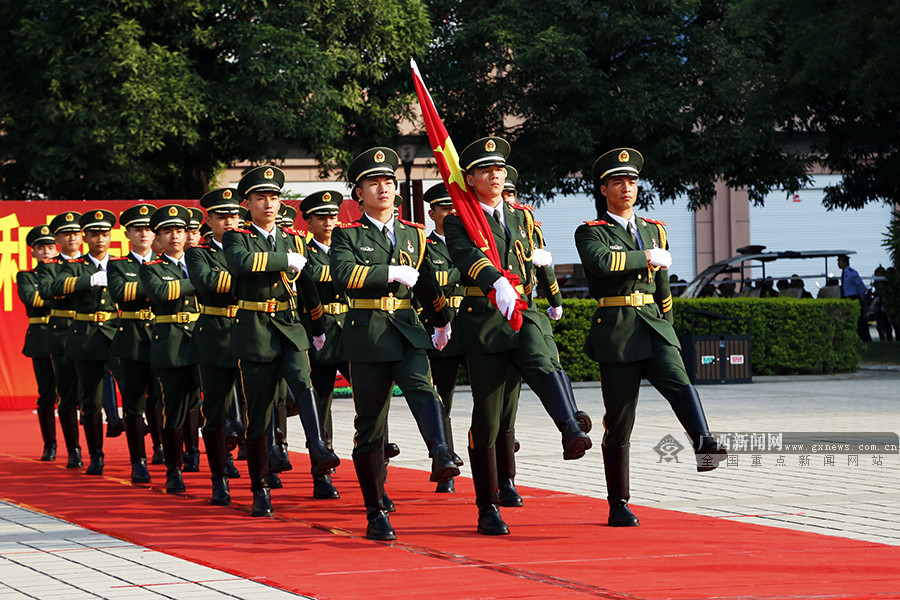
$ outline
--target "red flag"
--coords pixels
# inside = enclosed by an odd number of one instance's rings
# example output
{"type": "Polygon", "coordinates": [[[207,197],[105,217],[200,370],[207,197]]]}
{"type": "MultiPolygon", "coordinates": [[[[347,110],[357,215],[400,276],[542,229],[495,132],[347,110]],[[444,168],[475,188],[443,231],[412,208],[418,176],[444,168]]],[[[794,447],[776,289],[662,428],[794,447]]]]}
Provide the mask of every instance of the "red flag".
{"type": "MultiPolygon", "coordinates": [[[[490,261],[510,282],[514,288],[521,283],[518,276],[502,268],[497,248],[485,213],[473,192],[467,188],[464,174],[459,165],[458,154],[440,117],[414,60],[410,60],[412,75],[431,147],[443,180],[453,202],[455,210],[470,238],[477,247],[482,250],[490,261]]],[[[516,309],[509,321],[513,329],[517,331],[521,328],[522,322],[521,310],[527,307],[527,303],[520,298],[516,303],[516,309]]],[[[496,305],[496,292],[492,289],[487,296],[496,305]]]]}

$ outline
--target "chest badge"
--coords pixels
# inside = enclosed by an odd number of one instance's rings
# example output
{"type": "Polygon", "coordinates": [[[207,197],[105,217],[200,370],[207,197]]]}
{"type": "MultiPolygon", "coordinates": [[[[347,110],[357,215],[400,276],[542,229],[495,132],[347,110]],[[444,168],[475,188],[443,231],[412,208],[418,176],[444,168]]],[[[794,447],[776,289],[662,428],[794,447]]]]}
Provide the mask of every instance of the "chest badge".
{"type": "Polygon", "coordinates": [[[411,240],[407,240],[407,249],[410,254],[414,252],[414,248],[412,244],[411,240]]]}
{"type": "Polygon", "coordinates": [[[611,247],[610,245],[610,250],[622,250],[624,249],[623,246],[619,245],[612,245],[611,247]]]}
{"type": "Polygon", "coordinates": [[[524,229],[520,226],[519,229],[520,236],[523,238],[526,238],[526,233],[524,229]]]}
{"type": "Polygon", "coordinates": [[[361,251],[366,252],[373,252],[374,250],[374,248],[366,246],[364,246],[360,248],[361,251]]]}

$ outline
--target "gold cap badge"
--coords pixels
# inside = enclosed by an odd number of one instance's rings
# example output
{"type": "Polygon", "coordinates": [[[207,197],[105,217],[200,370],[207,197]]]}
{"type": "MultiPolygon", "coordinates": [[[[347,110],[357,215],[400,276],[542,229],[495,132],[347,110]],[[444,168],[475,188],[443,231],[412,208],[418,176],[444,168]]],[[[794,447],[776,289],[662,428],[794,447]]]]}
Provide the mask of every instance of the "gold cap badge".
{"type": "Polygon", "coordinates": [[[94,216],[95,218],[95,219],[99,220],[103,219],[103,215],[104,216],[102,211],[96,211],[94,216]]]}
{"type": "Polygon", "coordinates": [[[232,198],[232,191],[229,189],[227,189],[223,191],[222,196],[223,199],[228,200],[232,198]]]}
{"type": "Polygon", "coordinates": [[[380,163],[384,162],[385,160],[385,154],[380,150],[375,153],[374,157],[373,157],[375,162],[380,163]]]}
{"type": "Polygon", "coordinates": [[[43,235],[49,234],[49,229],[47,226],[43,226],[40,231],[43,235]]]}
{"type": "Polygon", "coordinates": [[[496,149],[496,144],[493,139],[489,139],[485,144],[485,150],[488,152],[494,152],[496,149]]]}
{"type": "Polygon", "coordinates": [[[139,214],[142,215],[147,215],[149,212],[149,210],[147,206],[140,206],[139,210],[139,214]]]}
{"type": "Polygon", "coordinates": [[[619,162],[620,162],[624,163],[629,161],[630,157],[628,152],[624,150],[619,154],[618,158],[619,162]]]}
{"type": "Polygon", "coordinates": [[[72,222],[74,219],[74,215],[71,213],[67,213],[65,217],[65,220],[68,222],[72,222]]]}
{"type": "Polygon", "coordinates": [[[269,168],[268,169],[267,168],[262,176],[266,179],[273,179],[274,177],[274,173],[273,169],[269,168]]]}
{"type": "Polygon", "coordinates": [[[178,211],[176,207],[175,206],[171,206],[168,210],[169,217],[170,216],[176,216],[178,215],[178,211]]]}
{"type": "Polygon", "coordinates": [[[329,192],[325,192],[322,197],[323,202],[329,202],[331,199],[331,195],[329,192]]]}

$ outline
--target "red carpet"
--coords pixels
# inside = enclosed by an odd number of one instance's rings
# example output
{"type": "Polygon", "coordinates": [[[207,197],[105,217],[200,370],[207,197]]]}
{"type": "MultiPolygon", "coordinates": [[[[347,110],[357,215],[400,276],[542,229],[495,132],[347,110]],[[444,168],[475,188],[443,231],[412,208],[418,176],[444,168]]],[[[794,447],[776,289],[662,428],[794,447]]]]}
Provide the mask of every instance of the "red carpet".
{"type": "Polygon", "coordinates": [[[205,503],[210,483],[202,460],[202,472],[185,474],[188,497],[162,494],[164,467],[150,466],[154,484],[148,488],[131,487],[124,437],[106,440],[106,472],[100,479],[64,469],[65,453],[54,463],[39,463],[40,445],[37,418],[27,411],[0,413],[0,437],[3,441],[0,464],[0,498],[44,512],[109,535],[277,587],[322,599],[603,598],[617,599],[708,598],[899,598],[900,590],[900,548],[878,544],[646,508],[636,509],[644,526],[636,529],[613,529],[605,526],[605,501],[531,488],[519,488],[526,500],[525,508],[502,510],[513,535],[493,538],[476,534],[471,480],[459,478],[455,495],[436,495],[426,473],[391,467],[387,490],[399,509],[390,516],[400,540],[383,544],[364,539],[365,519],[352,465],[347,459],[334,478],[344,497],[336,501],[313,501],[306,455],[291,453],[295,470],[281,475],[286,489],[272,491],[276,519],[253,519],[248,516],[249,492],[245,463],[237,463],[244,476],[231,482],[234,506],[221,509],[205,503]]]}

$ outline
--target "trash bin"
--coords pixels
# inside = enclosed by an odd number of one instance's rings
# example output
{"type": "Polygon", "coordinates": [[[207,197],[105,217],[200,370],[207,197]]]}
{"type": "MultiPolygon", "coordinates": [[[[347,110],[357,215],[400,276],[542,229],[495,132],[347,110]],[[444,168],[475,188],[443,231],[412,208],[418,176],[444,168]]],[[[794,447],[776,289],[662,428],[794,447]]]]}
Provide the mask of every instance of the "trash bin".
{"type": "Polygon", "coordinates": [[[752,383],[750,317],[735,317],[702,310],[686,310],[682,313],[690,316],[691,334],[679,336],[682,346],[682,354],[688,376],[693,384],[752,383]],[[715,335],[695,335],[697,317],[713,320],[723,325],[727,321],[744,321],[747,333],[742,335],[726,334],[722,333],[715,335]]]}

